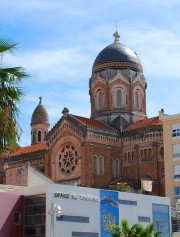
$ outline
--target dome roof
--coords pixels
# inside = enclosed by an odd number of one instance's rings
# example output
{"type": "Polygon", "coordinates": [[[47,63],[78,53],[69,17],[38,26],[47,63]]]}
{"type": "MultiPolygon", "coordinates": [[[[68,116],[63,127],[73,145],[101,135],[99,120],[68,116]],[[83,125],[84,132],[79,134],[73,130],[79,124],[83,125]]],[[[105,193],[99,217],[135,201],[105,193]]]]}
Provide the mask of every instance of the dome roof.
{"type": "Polygon", "coordinates": [[[136,53],[126,46],[120,43],[119,42],[119,36],[117,30],[113,35],[115,38],[115,40],[113,44],[111,44],[105,48],[99,53],[94,62],[93,67],[93,72],[97,72],[103,70],[107,68],[115,68],[120,69],[129,68],[135,71],[142,72],[142,67],[139,59],[136,53]]]}
{"type": "Polygon", "coordinates": [[[42,104],[41,99],[42,101],[42,97],[39,97],[40,100],[38,105],[35,109],[32,115],[31,122],[31,124],[42,123],[50,124],[49,123],[49,116],[45,108],[42,104]]]}

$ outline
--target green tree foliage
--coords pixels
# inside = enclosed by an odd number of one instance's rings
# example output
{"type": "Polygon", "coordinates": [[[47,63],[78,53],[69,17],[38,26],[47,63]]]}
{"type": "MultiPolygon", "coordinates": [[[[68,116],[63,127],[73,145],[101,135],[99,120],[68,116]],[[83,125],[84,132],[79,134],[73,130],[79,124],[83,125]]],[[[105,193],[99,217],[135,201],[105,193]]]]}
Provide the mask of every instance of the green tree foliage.
{"type": "Polygon", "coordinates": [[[3,36],[0,40],[0,153],[7,148],[14,148],[19,137],[19,127],[17,119],[19,111],[18,112],[17,102],[22,102],[23,94],[22,90],[19,86],[23,78],[30,76],[25,72],[25,69],[21,67],[10,67],[8,68],[3,66],[3,62],[4,56],[8,53],[14,53],[15,50],[18,43],[14,43],[9,39],[3,36]]]}
{"type": "Polygon", "coordinates": [[[129,227],[129,224],[127,220],[123,218],[119,226],[115,225],[112,228],[112,237],[160,237],[162,233],[160,232],[156,232],[154,229],[154,225],[151,223],[149,224],[145,227],[141,226],[143,225],[139,223],[134,224],[132,227],[129,227]]]}
{"type": "Polygon", "coordinates": [[[127,183],[117,183],[117,185],[116,190],[122,192],[128,192],[129,191],[129,187],[127,183]]]}

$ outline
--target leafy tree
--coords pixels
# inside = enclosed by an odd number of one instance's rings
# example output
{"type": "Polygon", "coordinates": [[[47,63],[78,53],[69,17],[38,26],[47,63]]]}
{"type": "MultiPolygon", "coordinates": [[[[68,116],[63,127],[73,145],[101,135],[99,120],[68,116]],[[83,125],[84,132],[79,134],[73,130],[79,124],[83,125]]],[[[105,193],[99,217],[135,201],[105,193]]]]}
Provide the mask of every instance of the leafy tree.
{"type": "Polygon", "coordinates": [[[112,228],[112,237],[160,237],[162,233],[161,232],[157,232],[154,230],[154,226],[153,223],[148,224],[145,228],[139,223],[134,224],[132,227],[129,227],[129,224],[127,220],[123,218],[119,226],[115,225],[112,228]]]}
{"type": "Polygon", "coordinates": [[[3,61],[5,54],[10,53],[14,53],[15,49],[18,44],[13,42],[9,39],[3,36],[0,40],[0,153],[7,148],[14,148],[19,137],[20,133],[19,126],[17,120],[19,112],[18,110],[17,103],[22,101],[23,95],[24,95],[20,87],[19,88],[19,83],[21,83],[22,79],[29,76],[25,71],[25,69],[21,67],[8,67],[10,68],[3,67],[3,61]]]}
{"type": "Polygon", "coordinates": [[[129,191],[129,187],[127,183],[117,183],[117,185],[116,190],[122,192],[128,192],[129,191]]]}

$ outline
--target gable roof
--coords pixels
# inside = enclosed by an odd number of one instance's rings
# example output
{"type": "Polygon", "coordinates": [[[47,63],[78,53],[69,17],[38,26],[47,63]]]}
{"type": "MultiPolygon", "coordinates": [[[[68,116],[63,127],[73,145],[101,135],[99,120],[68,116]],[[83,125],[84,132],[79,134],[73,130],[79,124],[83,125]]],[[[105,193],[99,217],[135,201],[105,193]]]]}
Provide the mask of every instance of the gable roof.
{"type": "Polygon", "coordinates": [[[30,153],[42,150],[46,149],[45,148],[45,144],[43,143],[37,143],[39,144],[34,144],[30,146],[22,147],[19,148],[15,151],[11,153],[10,154],[11,158],[13,156],[21,155],[26,153],[30,153]]]}
{"type": "Polygon", "coordinates": [[[86,124],[87,125],[88,125],[99,128],[103,129],[112,130],[113,130],[112,128],[101,122],[97,120],[93,119],[91,119],[79,116],[73,115],[71,115],[80,121],[86,124]]]}
{"type": "Polygon", "coordinates": [[[128,131],[137,129],[145,127],[156,126],[162,125],[162,122],[159,118],[159,116],[155,117],[154,117],[142,120],[135,123],[131,125],[127,128],[123,131],[128,131]]]}

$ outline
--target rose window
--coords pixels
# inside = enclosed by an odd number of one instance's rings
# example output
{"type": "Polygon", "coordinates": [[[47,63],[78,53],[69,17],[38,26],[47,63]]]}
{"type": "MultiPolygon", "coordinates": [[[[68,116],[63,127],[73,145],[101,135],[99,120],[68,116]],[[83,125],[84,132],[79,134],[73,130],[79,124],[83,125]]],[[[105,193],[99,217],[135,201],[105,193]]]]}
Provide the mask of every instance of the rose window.
{"type": "Polygon", "coordinates": [[[68,146],[63,147],[60,153],[59,158],[59,165],[61,172],[67,175],[71,173],[72,173],[76,166],[78,162],[78,154],[75,148],[71,145],[66,145],[68,146]]]}

